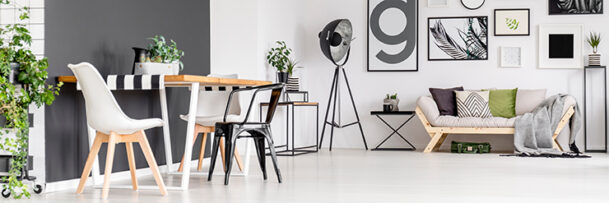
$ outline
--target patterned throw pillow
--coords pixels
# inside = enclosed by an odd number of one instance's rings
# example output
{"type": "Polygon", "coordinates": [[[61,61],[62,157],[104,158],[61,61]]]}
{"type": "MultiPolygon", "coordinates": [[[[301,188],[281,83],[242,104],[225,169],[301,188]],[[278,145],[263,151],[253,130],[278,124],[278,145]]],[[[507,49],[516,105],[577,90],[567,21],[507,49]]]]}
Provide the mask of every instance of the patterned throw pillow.
{"type": "Polygon", "coordinates": [[[489,91],[455,91],[456,95],[457,109],[458,117],[476,117],[485,118],[492,117],[488,102],[489,102],[489,91]]]}

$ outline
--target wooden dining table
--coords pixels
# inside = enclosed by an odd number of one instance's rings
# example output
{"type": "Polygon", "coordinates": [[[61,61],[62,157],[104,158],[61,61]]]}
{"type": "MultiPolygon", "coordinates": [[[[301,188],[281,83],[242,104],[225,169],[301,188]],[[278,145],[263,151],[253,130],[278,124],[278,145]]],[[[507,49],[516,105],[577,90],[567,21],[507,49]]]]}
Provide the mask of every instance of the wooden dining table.
{"type": "MultiPolygon", "coordinates": [[[[169,118],[167,108],[166,87],[186,87],[191,90],[188,115],[187,128],[185,137],[184,166],[191,167],[192,150],[198,99],[200,87],[219,86],[219,87],[246,86],[255,86],[271,84],[270,81],[224,78],[210,77],[198,75],[163,75],[164,81],[163,85],[158,89],[160,97],[161,111],[163,123],[163,130],[166,164],[164,171],[167,174],[182,174],[180,186],[167,187],[167,189],[176,190],[186,190],[188,189],[191,170],[185,170],[181,173],[174,171],[171,148],[171,138],[169,128],[169,118]]],[[[92,173],[94,186],[102,183],[99,168],[99,163],[96,158],[92,173]]],[[[77,83],[76,76],[58,76],[57,81],[65,83],[77,83]]],[[[89,144],[91,148],[96,131],[88,126],[89,144]]],[[[249,163],[249,156],[246,154],[246,168],[243,173],[247,175],[247,170],[249,163]]],[[[143,186],[139,189],[157,189],[157,186],[143,186]]],[[[117,188],[129,188],[132,186],[125,186],[117,188]]],[[[249,155],[250,149],[246,149],[249,155]]]]}

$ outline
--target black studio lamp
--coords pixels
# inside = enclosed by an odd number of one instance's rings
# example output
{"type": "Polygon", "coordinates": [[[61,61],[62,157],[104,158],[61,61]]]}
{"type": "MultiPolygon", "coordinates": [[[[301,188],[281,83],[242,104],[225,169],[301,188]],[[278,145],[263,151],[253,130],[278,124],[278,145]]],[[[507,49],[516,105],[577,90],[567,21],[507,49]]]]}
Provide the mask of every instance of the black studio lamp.
{"type": "Polygon", "coordinates": [[[360,130],[366,150],[368,150],[366,141],[350,87],[349,84],[346,73],[343,67],[348,60],[353,36],[352,23],[347,19],[338,19],[327,24],[319,34],[320,42],[320,47],[323,53],[332,63],[336,65],[332,84],[323,126],[322,130],[321,139],[319,146],[321,148],[323,142],[326,125],[331,125],[330,140],[330,144],[329,149],[332,150],[332,145],[334,128],[342,128],[357,124],[360,130]],[[339,85],[340,73],[341,71],[345,81],[356,118],[356,121],[343,125],[341,123],[341,119],[339,85]],[[331,121],[328,121],[328,117],[330,112],[330,105],[332,105],[332,117],[331,121]],[[338,111],[338,119],[335,117],[338,111]]]}

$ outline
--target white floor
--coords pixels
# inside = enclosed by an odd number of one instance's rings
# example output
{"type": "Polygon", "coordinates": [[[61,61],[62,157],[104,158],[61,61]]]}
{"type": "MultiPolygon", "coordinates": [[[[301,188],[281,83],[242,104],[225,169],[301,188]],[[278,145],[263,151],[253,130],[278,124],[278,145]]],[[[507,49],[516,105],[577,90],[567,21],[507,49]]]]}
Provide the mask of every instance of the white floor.
{"type": "MultiPolygon", "coordinates": [[[[224,202],[275,202],[279,203],[314,202],[555,202],[609,202],[609,156],[605,154],[591,154],[594,158],[586,159],[569,159],[501,157],[497,154],[475,155],[461,155],[446,153],[433,153],[350,150],[336,150],[329,152],[325,149],[319,153],[293,157],[279,157],[280,165],[285,183],[278,183],[269,158],[267,165],[269,176],[268,181],[263,181],[257,162],[252,162],[250,175],[246,177],[234,176],[228,186],[223,185],[223,176],[214,176],[212,182],[207,182],[206,177],[192,177],[190,189],[186,191],[171,191],[164,198],[155,190],[134,191],[125,189],[111,189],[108,201],[99,200],[100,189],[86,188],[83,195],[76,195],[72,191],[58,192],[40,195],[33,195],[32,199],[17,201],[46,202],[139,202],[143,203],[162,202],[172,203],[177,202],[219,203],[224,202]]],[[[178,185],[179,176],[165,177],[167,185],[178,185]]],[[[153,184],[152,177],[142,177],[139,184],[153,184]]],[[[125,184],[130,182],[124,181],[114,184],[125,184]]],[[[13,202],[4,199],[0,202],[13,202]]]]}

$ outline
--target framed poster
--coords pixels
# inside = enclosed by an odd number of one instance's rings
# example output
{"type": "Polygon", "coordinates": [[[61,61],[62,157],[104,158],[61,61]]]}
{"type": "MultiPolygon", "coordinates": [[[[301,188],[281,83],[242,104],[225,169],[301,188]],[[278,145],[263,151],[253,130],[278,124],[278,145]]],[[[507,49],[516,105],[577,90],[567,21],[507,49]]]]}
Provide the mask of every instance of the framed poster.
{"type": "Polygon", "coordinates": [[[494,36],[530,36],[530,9],[495,9],[494,15],[495,23],[494,36]]]}
{"type": "Polygon", "coordinates": [[[368,27],[367,42],[368,46],[367,59],[367,68],[368,72],[395,72],[418,71],[418,1],[408,0],[368,0],[368,27]]]}
{"type": "Polygon", "coordinates": [[[488,16],[473,16],[469,17],[434,17],[428,19],[428,61],[455,60],[488,60],[488,16]]]}
{"type": "Polygon", "coordinates": [[[582,37],[583,28],[583,24],[544,24],[539,26],[539,68],[583,68],[583,58],[582,51],[583,35],[582,37]]]}
{"type": "Polygon", "coordinates": [[[501,64],[500,62],[501,67],[510,68],[517,68],[522,66],[522,51],[521,47],[501,47],[500,52],[501,64]]]}
{"type": "Polygon", "coordinates": [[[603,0],[548,0],[548,9],[549,15],[567,15],[588,14],[603,14],[603,0]]]}

